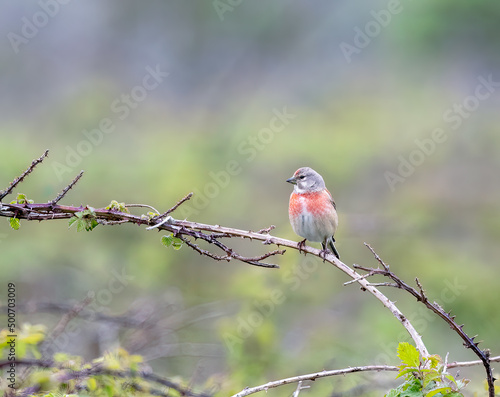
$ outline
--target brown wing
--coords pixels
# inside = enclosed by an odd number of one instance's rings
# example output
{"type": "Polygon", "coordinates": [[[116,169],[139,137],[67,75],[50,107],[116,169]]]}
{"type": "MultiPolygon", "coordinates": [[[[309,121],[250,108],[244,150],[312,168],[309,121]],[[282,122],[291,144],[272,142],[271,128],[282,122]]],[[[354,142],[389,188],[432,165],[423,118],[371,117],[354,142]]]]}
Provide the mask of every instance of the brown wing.
{"type": "Polygon", "coordinates": [[[332,204],[336,210],[336,204],[330,192],[326,189],[325,189],[329,196],[332,204]]]}

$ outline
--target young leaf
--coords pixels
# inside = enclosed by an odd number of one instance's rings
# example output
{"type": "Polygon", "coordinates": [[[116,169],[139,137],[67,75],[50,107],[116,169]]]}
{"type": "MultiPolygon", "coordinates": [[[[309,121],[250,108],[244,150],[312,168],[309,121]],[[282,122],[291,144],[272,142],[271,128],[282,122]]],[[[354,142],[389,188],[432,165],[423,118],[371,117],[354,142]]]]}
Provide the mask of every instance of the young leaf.
{"type": "Polygon", "coordinates": [[[20,220],[17,218],[11,218],[9,219],[10,227],[14,230],[19,230],[20,226],[20,220]]]}
{"type": "Polygon", "coordinates": [[[172,235],[163,235],[161,239],[162,244],[166,246],[166,247],[170,247],[172,245],[173,237],[172,235]]]}
{"type": "Polygon", "coordinates": [[[399,397],[401,393],[401,391],[397,389],[393,389],[388,392],[390,393],[388,393],[383,397],[399,397]]]}
{"type": "Polygon", "coordinates": [[[420,366],[419,354],[416,348],[412,345],[406,342],[402,342],[398,344],[397,354],[404,365],[417,368],[420,366]]]}
{"type": "Polygon", "coordinates": [[[425,397],[432,397],[438,393],[440,393],[443,395],[445,395],[453,391],[452,390],[450,387],[439,387],[437,388],[432,390],[425,395],[425,397]]]}
{"type": "Polygon", "coordinates": [[[183,242],[182,240],[178,238],[173,236],[173,234],[169,234],[171,235],[166,235],[162,236],[161,241],[163,245],[174,248],[175,250],[179,250],[182,246],[183,242]]]}

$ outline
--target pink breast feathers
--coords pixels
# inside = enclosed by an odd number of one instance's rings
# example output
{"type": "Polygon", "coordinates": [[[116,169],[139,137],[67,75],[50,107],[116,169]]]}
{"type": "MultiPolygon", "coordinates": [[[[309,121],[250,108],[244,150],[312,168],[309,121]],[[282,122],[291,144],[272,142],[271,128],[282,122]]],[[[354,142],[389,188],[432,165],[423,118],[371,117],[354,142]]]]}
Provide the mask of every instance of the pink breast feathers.
{"type": "Polygon", "coordinates": [[[298,194],[294,192],[291,196],[290,201],[290,207],[289,211],[291,216],[296,216],[300,215],[304,211],[305,211],[313,215],[315,215],[330,211],[332,206],[330,196],[324,192],[311,192],[298,194]]]}

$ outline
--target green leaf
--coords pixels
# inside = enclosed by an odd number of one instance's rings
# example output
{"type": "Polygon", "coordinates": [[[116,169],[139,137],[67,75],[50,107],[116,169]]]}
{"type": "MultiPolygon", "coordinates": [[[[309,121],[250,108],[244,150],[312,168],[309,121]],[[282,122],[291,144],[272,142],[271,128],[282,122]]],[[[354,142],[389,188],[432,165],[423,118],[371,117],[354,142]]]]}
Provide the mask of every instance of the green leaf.
{"type": "Polygon", "coordinates": [[[76,221],[78,221],[79,218],[75,216],[74,216],[70,218],[69,221],[69,226],[67,227],[71,227],[76,221]]]}
{"type": "Polygon", "coordinates": [[[450,387],[441,387],[434,389],[429,392],[426,395],[425,393],[425,397],[432,397],[438,393],[440,393],[444,395],[449,393],[453,391],[452,390],[450,387]]]}
{"type": "Polygon", "coordinates": [[[390,393],[388,393],[383,397],[399,397],[401,393],[398,389],[393,389],[388,392],[390,393]]]}
{"type": "Polygon", "coordinates": [[[74,213],[74,217],[69,219],[69,228],[76,223],[77,232],[84,231],[82,230],[90,231],[94,229],[98,224],[95,213],[94,208],[87,206],[86,210],[74,213]]]}
{"type": "Polygon", "coordinates": [[[423,359],[430,362],[430,368],[437,368],[438,365],[442,363],[442,360],[440,356],[438,355],[432,355],[423,359]]]}
{"type": "Polygon", "coordinates": [[[408,374],[412,374],[414,372],[418,372],[418,368],[414,367],[409,367],[411,368],[408,368],[400,370],[400,371],[396,377],[396,379],[400,377],[408,374]]]}
{"type": "Polygon", "coordinates": [[[166,246],[166,247],[170,247],[172,244],[173,236],[171,235],[163,235],[161,239],[162,244],[166,246]]]}
{"type": "Polygon", "coordinates": [[[183,241],[182,240],[178,238],[173,236],[173,234],[169,234],[171,235],[166,235],[162,236],[161,241],[163,245],[174,248],[175,250],[179,250],[182,246],[183,245],[183,241]]]}
{"type": "Polygon", "coordinates": [[[434,370],[434,371],[426,373],[424,376],[423,381],[423,386],[425,387],[429,385],[432,381],[436,381],[440,380],[441,376],[442,375],[438,372],[434,370]]]}
{"type": "Polygon", "coordinates": [[[9,219],[10,227],[14,230],[19,230],[20,226],[20,220],[17,218],[11,218],[9,219]]]}
{"type": "Polygon", "coordinates": [[[417,369],[420,365],[419,353],[415,347],[406,342],[402,342],[398,344],[397,354],[404,365],[411,367],[416,367],[417,369]]]}
{"type": "Polygon", "coordinates": [[[177,250],[181,249],[183,242],[181,239],[175,237],[173,238],[172,247],[176,250],[177,250]]]}
{"type": "Polygon", "coordinates": [[[33,204],[34,202],[34,200],[32,200],[28,199],[26,195],[22,193],[18,193],[18,194],[15,200],[11,201],[10,204],[33,204]]]}
{"type": "Polygon", "coordinates": [[[124,202],[122,202],[120,203],[115,200],[112,200],[108,206],[107,205],[106,209],[110,210],[115,210],[121,212],[129,213],[129,211],[124,202]]]}

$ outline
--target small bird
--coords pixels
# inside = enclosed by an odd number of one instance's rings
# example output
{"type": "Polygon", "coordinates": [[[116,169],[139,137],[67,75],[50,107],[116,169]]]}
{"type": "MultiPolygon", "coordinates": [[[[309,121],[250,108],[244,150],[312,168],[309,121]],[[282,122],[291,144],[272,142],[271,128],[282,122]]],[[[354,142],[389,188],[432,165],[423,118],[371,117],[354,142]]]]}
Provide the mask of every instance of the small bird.
{"type": "Polygon", "coordinates": [[[339,255],[334,245],[335,240],[333,236],[338,226],[338,216],[336,210],[336,205],[331,194],[326,188],[325,183],[321,175],[309,167],[304,167],[298,169],[291,178],[287,179],[288,182],[294,185],[294,189],[290,196],[289,207],[289,216],[290,222],[295,233],[305,239],[298,243],[299,250],[304,246],[306,239],[315,242],[321,242],[323,256],[327,253],[327,243],[334,255],[339,259],[339,255]]]}

